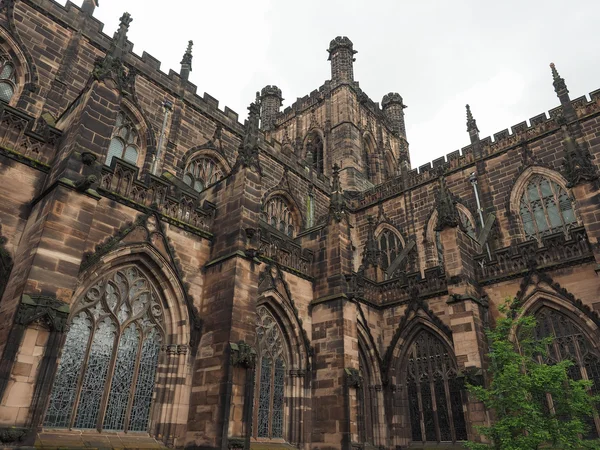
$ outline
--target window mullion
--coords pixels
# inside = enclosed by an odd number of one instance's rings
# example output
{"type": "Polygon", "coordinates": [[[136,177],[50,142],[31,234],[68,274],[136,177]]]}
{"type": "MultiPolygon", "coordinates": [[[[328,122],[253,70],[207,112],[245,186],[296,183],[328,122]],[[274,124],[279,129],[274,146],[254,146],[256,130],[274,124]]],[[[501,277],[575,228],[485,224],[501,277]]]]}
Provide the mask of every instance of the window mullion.
{"type": "Polygon", "coordinates": [[[97,426],[98,431],[102,430],[112,384],[114,370],[118,353],[120,342],[124,328],[117,322],[115,323],[119,326],[117,335],[114,339],[111,359],[107,373],[102,398],[99,407],[97,426]]]}
{"type": "Polygon", "coordinates": [[[126,410],[123,430],[128,431],[130,420],[131,411],[133,407],[133,403],[134,401],[139,372],[142,356],[143,358],[143,351],[144,339],[146,338],[140,330],[140,337],[138,345],[137,358],[136,365],[133,374],[128,403],[126,410]]]}

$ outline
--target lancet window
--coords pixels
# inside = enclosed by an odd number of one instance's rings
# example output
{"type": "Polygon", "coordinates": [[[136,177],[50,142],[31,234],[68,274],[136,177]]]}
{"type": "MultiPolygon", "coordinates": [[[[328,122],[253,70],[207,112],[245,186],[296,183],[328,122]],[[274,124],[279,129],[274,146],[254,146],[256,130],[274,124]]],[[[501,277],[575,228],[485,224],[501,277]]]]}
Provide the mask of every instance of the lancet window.
{"type": "Polygon", "coordinates": [[[164,331],[161,301],[154,286],[136,266],[128,266],[113,271],[96,282],[76,303],[54,382],[44,423],[45,427],[129,431],[148,431],[157,368],[164,331]]]}
{"type": "Polygon", "coordinates": [[[306,143],[307,157],[308,163],[312,165],[313,169],[320,173],[324,173],[324,154],[323,147],[324,149],[323,141],[319,133],[314,130],[308,137],[306,143]]]}
{"type": "Polygon", "coordinates": [[[4,56],[0,56],[0,99],[8,103],[10,101],[16,90],[16,78],[15,67],[13,63],[8,58],[4,56]]]}
{"type": "Polygon", "coordinates": [[[284,404],[286,373],[287,366],[284,353],[284,345],[282,333],[275,319],[265,306],[259,306],[257,310],[257,337],[258,359],[255,376],[256,384],[255,400],[256,399],[254,423],[252,428],[254,438],[284,438],[284,404]]]}
{"type": "Polygon", "coordinates": [[[269,199],[263,207],[262,218],[264,221],[283,233],[291,237],[294,237],[297,230],[295,225],[293,215],[287,201],[283,197],[276,195],[269,199]]]}
{"type": "MultiPolygon", "coordinates": [[[[539,339],[552,338],[552,343],[547,347],[548,354],[545,360],[540,358],[540,362],[552,364],[565,360],[570,360],[574,363],[569,369],[569,376],[575,380],[585,379],[593,382],[592,392],[597,395],[600,391],[600,355],[583,331],[574,321],[564,314],[554,309],[544,306],[534,314],[537,322],[536,335],[539,339]]],[[[592,418],[588,423],[590,430],[590,438],[595,438],[599,436],[600,429],[592,418]]]]}
{"type": "Polygon", "coordinates": [[[536,174],[528,183],[520,199],[520,214],[526,239],[540,239],[545,235],[560,231],[567,232],[576,222],[572,201],[566,191],[557,183],[536,174]]]}
{"type": "Polygon", "coordinates": [[[139,153],[139,134],[132,120],[123,112],[119,112],[116,121],[106,160],[106,165],[110,165],[113,158],[117,157],[126,161],[132,164],[137,164],[139,153]]]}
{"type": "Polygon", "coordinates": [[[411,345],[408,354],[406,382],[405,388],[408,398],[408,406],[410,418],[411,434],[413,442],[433,443],[462,441],[467,439],[466,426],[464,416],[462,395],[463,384],[457,377],[457,368],[448,348],[439,338],[427,331],[421,331],[411,345]]]}
{"type": "Polygon", "coordinates": [[[396,258],[402,251],[403,246],[399,238],[394,232],[387,228],[384,228],[378,238],[378,242],[382,257],[381,262],[382,266],[381,266],[384,271],[393,263],[396,258]]]}
{"type": "Polygon", "coordinates": [[[203,155],[193,159],[186,167],[183,181],[189,186],[198,192],[215,183],[224,177],[224,173],[219,164],[211,157],[203,155]]]}

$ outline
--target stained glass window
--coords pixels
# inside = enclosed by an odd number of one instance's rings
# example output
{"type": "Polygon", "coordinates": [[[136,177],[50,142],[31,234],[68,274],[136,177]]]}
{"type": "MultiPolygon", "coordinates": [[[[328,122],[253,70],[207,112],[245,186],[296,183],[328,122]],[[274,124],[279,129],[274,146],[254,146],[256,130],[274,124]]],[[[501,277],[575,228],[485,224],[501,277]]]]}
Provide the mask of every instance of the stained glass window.
{"type": "Polygon", "coordinates": [[[539,240],[545,235],[560,231],[567,232],[569,228],[575,224],[576,220],[571,199],[564,189],[556,183],[545,178],[536,175],[529,182],[520,199],[520,214],[526,238],[529,239],[535,238],[539,240]]]}
{"type": "Polygon", "coordinates": [[[162,307],[158,294],[147,278],[133,265],[112,271],[97,282],[75,303],[73,318],[66,339],[57,371],[44,424],[48,427],[66,428],[147,431],[159,353],[164,332],[162,307]]]}
{"type": "Polygon", "coordinates": [[[16,89],[16,77],[15,68],[13,64],[8,57],[0,56],[0,99],[6,102],[10,101],[16,89]]]}
{"type": "Polygon", "coordinates": [[[195,190],[199,192],[220,180],[224,177],[224,173],[220,166],[213,158],[204,155],[193,159],[188,165],[187,165],[183,179],[185,183],[195,190]]]}
{"type": "Polygon", "coordinates": [[[306,144],[307,158],[309,164],[312,165],[313,169],[320,173],[323,173],[324,169],[323,141],[319,133],[314,130],[307,138],[306,144]]]}
{"type": "Polygon", "coordinates": [[[137,164],[139,152],[139,136],[134,124],[124,112],[119,112],[116,121],[105,164],[110,165],[113,158],[115,157],[123,159],[128,162],[133,164],[137,164]]]}
{"type": "Polygon", "coordinates": [[[421,331],[411,345],[408,354],[408,359],[406,371],[406,388],[412,440],[416,442],[451,442],[462,441],[467,439],[462,400],[461,385],[456,377],[456,366],[446,346],[438,338],[428,331],[421,331]]]}
{"type": "Polygon", "coordinates": [[[291,237],[294,237],[296,230],[291,209],[286,200],[277,194],[267,201],[262,210],[262,219],[267,223],[283,233],[291,237]]]}
{"type": "Polygon", "coordinates": [[[258,438],[284,438],[284,421],[286,364],[284,357],[282,334],[277,322],[265,306],[260,306],[257,311],[257,342],[259,364],[257,366],[257,393],[255,397],[257,403],[255,407],[256,414],[252,428],[258,438]]]}
{"type": "MultiPolygon", "coordinates": [[[[534,314],[537,322],[536,335],[539,339],[551,337],[553,341],[547,348],[548,354],[544,362],[551,364],[570,359],[574,364],[569,369],[569,375],[573,380],[586,379],[594,383],[591,390],[594,394],[600,390],[600,356],[580,327],[567,316],[558,311],[544,306],[534,314]]],[[[590,430],[589,438],[597,438],[600,431],[591,417],[588,423],[590,430]]]]}

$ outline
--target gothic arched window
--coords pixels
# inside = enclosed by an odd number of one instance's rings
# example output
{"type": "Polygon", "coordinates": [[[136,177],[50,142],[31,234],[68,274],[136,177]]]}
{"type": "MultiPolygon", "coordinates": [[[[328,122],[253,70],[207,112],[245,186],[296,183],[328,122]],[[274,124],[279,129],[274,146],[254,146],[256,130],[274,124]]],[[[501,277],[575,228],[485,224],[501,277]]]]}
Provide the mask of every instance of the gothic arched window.
{"type": "Polygon", "coordinates": [[[10,101],[16,90],[16,79],[15,66],[8,58],[4,56],[0,56],[0,99],[8,103],[10,101]]]}
{"type": "Polygon", "coordinates": [[[471,220],[468,216],[461,208],[457,208],[461,227],[465,233],[474,239],[477,239],[476,230],[474,225],[471,220]]]}
{"type": "Polygon", "coordinates": [[[467,436],[462,397],[463,383],[457,377],[457,368],[448,348],[439,338],[427,331],[421,331],[411,345],[407,356],[405,389],[407,393],[412,438],[413,442],[453,442],[466,440],[467,436]]]}
{"type": "Polygon", "coordinates": [[[267,201],[263,208],[262,217],[264,221],[283,233],[291,237],[295,236],[296,229],[292,212],[288,204],[283,197],[276,195],[267,201]]]}
{"type": "Polygon", "coordinates": [[[314,130],[308,137],[306,143],[307,157],[308,163],[312,165],[313,169],[320,173],[324,172],[324,154],[323,147],[324,149],[323,141],[319,133],[314,130]]]}
{"type": "Polygon", "coordinates": [[[164,333],[161,301],[153,285],[135,266],[128,266],[113,271],[94,284],[76,304],[57,371],[44,423],[45,427],[129,431],[148,431],[151,406],[160,349],[164,333]]]}
{"type": "Polygon", "coordinates": [[[565,190],[557,183],[541,176],[535,175],[528,183],[520,199],[520,214],[526,239],[530,239],[535,238],[539,240],[545,235],[560,231],[567,232],[570,227],[577,222],[573,209],[573,205],[571,199],[565,190]]]}
{"type": "Polygon", "coordinates": [[[386,271],[403,249],[402,243],[398,236],[394,232],[387,228],[384,228],[377,239],[382,258],[381,262],[383,271],[386,271]]]}
{"type": "MultiPolygon", "coordinates": [[[[569,377],[575,380],[585,379],[593,382],[592,392],[597,395],[600,391],[600,355],[579,326],[567,316],[554,309],[544,306],[534,314],[537,322],[536,335],[539,339],[548,338],[553,338],[552,343],[547,347],[548,354],[544,363],[553,364],[568,359],[574,363],[569,369],[569,377]]],[[[588,423],[590,430],[590,438],[597,438],[600,430],[591,417],[588,423]]]]}
{"type": "Polygon", "coordinates": [[[357,390],[357,406],[358,408],[357,419],[359,442],[363,444],[367,443],[374,444],[373,430],[377,412],[374,403],[372,383],[368,364],[362,350],[359,347],[359,370],[362,380],[361,386],[357,390]]]}
{"type": "Polygon", "coordinates": [[[185,170],[183,181],[188,185],[198,192],[215,183],[224,177],[223,171],[218,163],[211,157],[203,155],[196,158],[189,162],[185,170]]]}
{"type": "Polygon", "coordinates": [[[286,363],[284,353],[284,346],[282,334],[277,322],[265,306],[259,306],[257,310],[257,336],[258,360],[255,377],[257,390],[255,397],[256,401],[253,434],[254,438],[284,438],[284,404],[286,363]]]}
{"type": "Polygon", "coordinates": [[[113,158],[116,157],[124,160],[132,164],[137,164],[139,152],[139,136],[136,128],[134,124],[124,112],[119,112],[116,121],[105,164],[110,165],[113,158]]]}

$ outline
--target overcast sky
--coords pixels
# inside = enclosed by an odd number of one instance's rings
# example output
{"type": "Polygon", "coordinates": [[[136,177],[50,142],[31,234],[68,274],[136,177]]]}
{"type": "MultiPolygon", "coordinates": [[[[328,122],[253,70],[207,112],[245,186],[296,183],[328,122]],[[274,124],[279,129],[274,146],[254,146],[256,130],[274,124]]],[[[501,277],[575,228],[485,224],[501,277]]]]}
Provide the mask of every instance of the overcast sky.
{"type": "Polygon", "coordinates": [[[145,51],[162,61],[161,71],[177,70],[188,40],[194,41],[192,82],[197,85],[199,94],[206,92],[220,101],[220,109],[229,106],[244,119],[255,92],[268,84],[275,84],[283,90],[284,107],[322,85],[331,76],[326,47],[336,35],[347,35],[357,51],[354,73],[362,88],[374,101],[380,102],[383,95],[391,91],[399,92],[408,106],[405,112],[413,168],[469,144],[464,105],[469,102],[483,138],[555,107],[558,101],[553,90],[549,62],[555,62],[574,99],[600,88],[600,36],[597,22],[600,15],[600,0],[510,0],[498,1],[476,0],[303,0],[299,1],[273,0],[169,0],[101,0],[94,15],[105,24],[104,32],[112,36],[124,10],[133,16],[129,37],[138,55],[145,51]]]}

